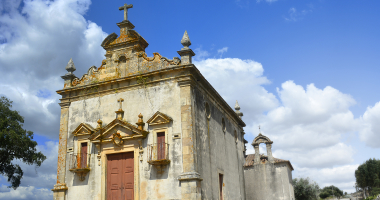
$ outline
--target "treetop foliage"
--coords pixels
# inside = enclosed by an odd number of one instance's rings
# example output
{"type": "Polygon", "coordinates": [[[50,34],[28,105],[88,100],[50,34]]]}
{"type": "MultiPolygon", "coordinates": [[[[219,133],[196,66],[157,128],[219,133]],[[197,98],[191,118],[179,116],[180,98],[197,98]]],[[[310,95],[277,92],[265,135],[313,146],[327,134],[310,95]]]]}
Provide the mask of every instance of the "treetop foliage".
{"type": "Polygon", "coordinates": [[[380,160],[376,159],[370,159],[365,162],[365,163],[361,164],[355,172],[356,183],[357,187],[363,190],[367,190],[370,194],[371,195],[377,195],[380,191],[380,160]]]}
{"type": "Polygon", "coordinates": [[[19,160],[29,165],[35,164],[40,167],[42,163],[46,158],[41,152],[37,152],[36,145],[37,147],[37,142],[33,140],[33,132],[25,130],[21,127],[24,122],[23,116],[19,115],[18,111],[11,110],[12,105],[12,101],[11,101],[5,97],[0,97],[0,174],[7,176],[12,188],[16,189],[20,185],[23,174],[21,167],[17,164],[11,163],[15,160],[19,160]]]}
{"type": "Polygon", "coordinates": [[[293,179],[293,185],[294,189],[295,197],[296,200],[316,200],[318,196],[319,189],[320,189],[317,183],[313,181],[312,181],[308,178],[297,178],[293,179]]]}
{"type": "Polygon", "coordinates": [[[343,191],[338,188],[338,187],[331,185],[332,186],[327,186],[323,188],[320,192],[319,196],[324,199],[325,198],[334,196],[335,197],[342,197],[343,195],[343,191]]]}

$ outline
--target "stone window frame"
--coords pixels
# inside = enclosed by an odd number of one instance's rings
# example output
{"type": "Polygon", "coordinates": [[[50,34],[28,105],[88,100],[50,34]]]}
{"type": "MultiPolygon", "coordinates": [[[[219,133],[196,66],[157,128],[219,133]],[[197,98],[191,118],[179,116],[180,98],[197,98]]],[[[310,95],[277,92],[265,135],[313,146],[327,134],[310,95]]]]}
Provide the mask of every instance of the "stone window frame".
{"type": "Polygon", "coordinates": [[[156,128],[152,129],[153,140],[153,144],[157,144],[157,133],[164,132],[165,134],[165,143],[168,144],[169,144],[168,141],[169,143],[168,134],[168,127],[163,127],[159,128],[156,128]]]}
{"type": "Polygon", "coordinates": [[[90,148],[92,143],[86,138],[78,138],[76,142],[76,148],[74,149],[74,153],[79,154],[83,153],[80,151],[82,151],[81,146],[82,143],[87,143],[87,154],[91,154],[91,148],[90,148]]]}
{"type": "MultiPolygon", "coordinates": [[[[224,187],[225,186],[223,184],[222,190],[221,192],[220,190],[219,183],[220,185],[219,180],[220,182],[219,177],[219,175],[222,175],[223,179],[223,182],[221,183],[225,184],[224,183],[225,181],[225,175],[224,170],[223,170],[219,168],[217,168],[218,178],[218,192],[219,190],[218,197],[220,193],[220,192],[222,193],[223,199],[225,199],[224,197],[225,191],[224,192],[224,187]]],[[[217,199],[220,200],[220,197],[217,199]]]]}

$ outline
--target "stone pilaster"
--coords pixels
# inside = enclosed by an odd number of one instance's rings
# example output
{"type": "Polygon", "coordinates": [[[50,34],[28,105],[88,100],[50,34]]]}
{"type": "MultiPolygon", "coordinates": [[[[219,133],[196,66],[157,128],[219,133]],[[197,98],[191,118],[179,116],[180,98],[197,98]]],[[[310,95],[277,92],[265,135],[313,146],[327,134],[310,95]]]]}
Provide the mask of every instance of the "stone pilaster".
{"type": "Polygon", "coordinates": [[[183,172],[180,176],[182,199],[193,200],[197,199],[201,199],[201,183],[202,179],[199,173],[197,173],[196,148],[196,135],[194,127],[193,112],[192,89],[194,82],[191,77],[180,78],[178,82],[180,89],[181,113],[182,144],[183,171],[183,172]]]}
{"type": "Polygon", "coordinates": [[[184,49],[186,50],[181,50],[176,52],[181,56],[181,63],[182,65],[187,64],[191,64],[192,62],[192,57],[196,55],[195,54],[191,49],[184,49]]]}
{"type": "Polygon", "coordinates": [[[254,144],[256,145],[253,145],[255,152],[254,165],[259,164],[260,164],[260,155],[259,148],[259,144],[254,144]]]}
{"type": "Polygon", "coordinates": [[[68,128],[69,110],[70,102],[66,102],[68,103],[60,103],[61,109],[60,125],[59,140],[58,156],[57,173],[57,183],[52,190],[54,194],[53,195],[53,199],[56,200],[65,200],[65,193],[68,188],[67,187],[65,182],[66,172],[66,156],[67,142],[68,128]]]}
{"type": "Polygon", "coordinates": [[[270,143],[266,143],[267,153],[269,163],[274,163],[274,158],[272,154],[272,149],[271,151],[272,144],[270,143]]]}

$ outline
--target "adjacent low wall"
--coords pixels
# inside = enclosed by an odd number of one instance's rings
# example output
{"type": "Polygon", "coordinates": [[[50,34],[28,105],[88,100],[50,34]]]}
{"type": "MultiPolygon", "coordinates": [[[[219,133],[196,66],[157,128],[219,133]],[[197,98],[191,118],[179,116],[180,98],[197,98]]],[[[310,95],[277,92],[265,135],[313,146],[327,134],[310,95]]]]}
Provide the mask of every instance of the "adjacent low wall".
{"type": "Polygon", "coordinates": [[[244,171],[246,191],[246,200],[294,200],[294,191],[292,183],[292,176],[291,171],[287,163],[277,163],[273,164],[268,163],[264,164],[260,164],[244,168],[244,171]]]}

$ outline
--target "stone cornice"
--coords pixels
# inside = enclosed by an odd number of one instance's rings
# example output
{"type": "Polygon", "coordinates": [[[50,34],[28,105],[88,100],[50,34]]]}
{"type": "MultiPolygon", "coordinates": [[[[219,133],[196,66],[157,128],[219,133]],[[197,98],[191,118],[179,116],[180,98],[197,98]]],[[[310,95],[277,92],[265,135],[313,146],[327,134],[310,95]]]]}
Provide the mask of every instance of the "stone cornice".
{"type": "Polygon", "coordinates": [[[198,86],[202,86],[200,88],[206,93],[208,94],[210,98],[216,101],[218,105],[222,107],[229,115],[231,117],[236,121],[239,126],[244,127],[247,125],[244,122],[235,112],[228,104],[220,95],[214,88],[200,72],[194,65],[194,68],[192,68],[197,76],[195,79],[198,86]]]}
{"type": "Polygon", "coordinates": [[[235,112],[220,95],[193,64],[189,64],[187,65],[183,65],[175,66],[141,74],[136,74],[120,78],[109,80],[87,85],[67,88],[58,91],[56,92],[62,96],[61,102],[71,102],[81,100],[84,98],[91,98],[105,95],[115,93],[115,89],[120,92],[132,89],[141,86],[136,80],[141,76],[145,77],[149,77],[157,75],[161,75],[166,73],[175,72],[181,72],[180,74],[172,77],[162,78],[147,82],[146,85],[148,87],[152,86],[160,82],[170,80],[177,80],[180,87],[187,86],[196,86],[201,89],[223,109],[239,126],[244,127],[246,126],[242,119],[237,116],[235,112]],[[108,85],[119,85],[126,82],[130,83],[127,85],[109,89],[108,85]],[[83,94],[77,94],[84,91],[88,91],[83,94]]]}
{"type": "Polygon", "coordinates": [[[70,107],[71,102],[62,102],[58,104],[62,107],[60,108],[66,108],[70,107]]]}

